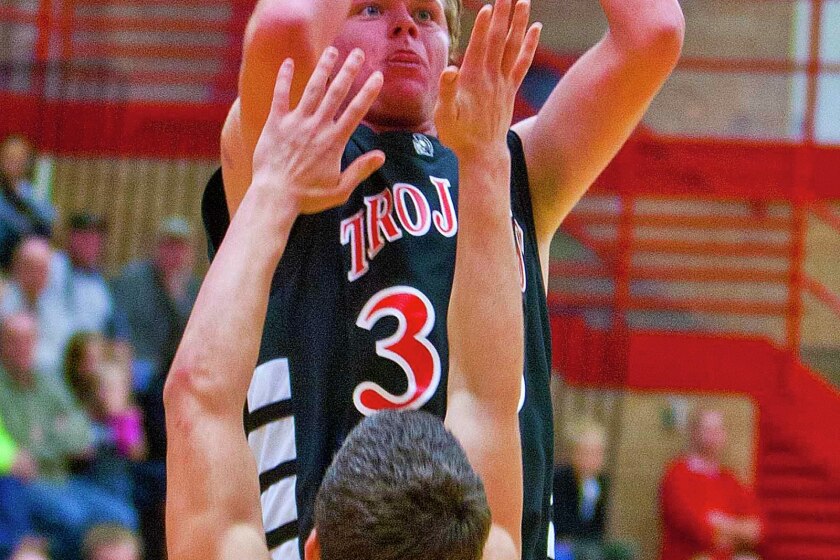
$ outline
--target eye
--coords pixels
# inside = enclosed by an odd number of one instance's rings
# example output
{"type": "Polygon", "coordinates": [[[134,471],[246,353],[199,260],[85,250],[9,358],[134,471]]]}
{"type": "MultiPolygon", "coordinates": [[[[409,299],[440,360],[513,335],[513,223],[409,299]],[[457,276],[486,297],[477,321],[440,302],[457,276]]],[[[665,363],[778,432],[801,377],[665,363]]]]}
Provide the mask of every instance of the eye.
{"type": "Polygon", "coordinates": [[[381,10],[379,6],[375,5],[365,5],[361,11],[361,15],[368,17],[376,17],[381,15],[381,10]]]}
{"type": "Polygon", "coordinates": [[[433,21],[434,17],[431,11],[423,9],[416,12],[416,17],[418,21],[424,22],[428,22],[433,21]]]}

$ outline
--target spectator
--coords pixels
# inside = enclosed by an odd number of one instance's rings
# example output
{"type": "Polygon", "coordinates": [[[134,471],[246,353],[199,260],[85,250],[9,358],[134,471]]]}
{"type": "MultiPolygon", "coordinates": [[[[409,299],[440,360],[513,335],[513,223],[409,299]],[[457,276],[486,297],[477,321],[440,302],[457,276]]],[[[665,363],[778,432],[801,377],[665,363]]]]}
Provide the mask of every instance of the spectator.
{"type": "Polygon", "coordinates": [[[114,283],[114,291],[117,307],[124,312],[128,322],[129,340],[136,352],[135,373],[144,371],[149,372],[150,381],[139,394],[139,402],[143,415],[148,447],[148,459],[138,467],[137,502],[141,513],[142,533],[148,560],[164,558],[165,552],[162,545],[164,541],[163,509],[165,494],[165,465],[166,449],[163,389],[167,373],[197,294],[199,283],[193,272],[195,257],[191,228],[183,218],[175,216],[161,221],[152,260],[130,263],[114,283]]]}
{"type": "Polygon", "coordinates": [[[86,213],[74,214],[69,221],[69,230],[67,236],[67,254],[57,253],[55,276],[55,297],[66,298],[66,303],[74,322],[74,331],[91,331],[104,334],[110,338],[127,338],[127,329],[118,318],[111,290],[101,271],[103,250],[105,246],[107,230],[106,223],[101,217],[86,213]]]}
{"type": "Polygon", "coordinates": [[[96,526],[89,531],[84,540],[83,555],[83,560],[140,560],[141,545],[135,533],[121,526],[105,524],[96,526]]]}
{"type": "Polygon", "coordinates": [[[38,235],[47,237],[51,235],[56,212],[49,202],[37,198],[29,180],[32,157],[32,148],[26,140],[19,136],[9,136],[0,145],[0,266],[7,268],[11,260],[12,250],[21,238],[27,235],[38,235]]]}
{"type": "Polygon", "coordinates": [[[72,461],[90,456],[92,433],[88,418],[57,391],[56,381],[38,374],[33,367],[37,323],[32,316],[20,313],[6,317],[0,325],[0,411],[11,436],[19,447],[27,451],[35,460],[37,477],[23,484],[25,502],[31,513],[33,525],[54,540],[57,558],[74,560],[78,557],[82,538],[88,527],[97,522],[116,522],[132,528],[136,527],[136,514],[130,506],[87,481],[70,474],[69,466],[72,461]]]}
{"type": "Polygon", "coordinates": [[[622,543],[605,540],[606,526],[606,510],[609,492],[609,480],[604,472],[606,437],[604,428],[593,422],[579,424],[572,437],[571,464],[557,466],[554,475],[554,521],[557,540],[556,558],[579,560],[626,560],[634,557],[630,547],[622,543]]]}
{"type": "Polygon", "coordinates": [[[198,291],[199,281],[194,274],[195,254],[190,226],[183,218],[175,216],[163,220],[159,228],[153,258],[149,260],[137,261],[129,264],[114,282],[114,292],[117,305],[125,315],[128,323],[129,340],[135,351],[137,361],[144,362],[152,377],[165,375],[173,356],[198,291]]]}
{"type": "Polygon", "coordinates": [[[723,415],[719,410],[700,408],[689,419],[689,447],[686,454],[676,459],[667,470],[662,482],[660,494],[663,535],[660,560],[729,560],[754,558],[752,553],[762,538],[762,523],[756,498],[750,489],[739,481],[733,472],[721,464],[727,438],[723,415]]]}
{"type": "Polygon", "coordinates": [[[131,382],[128,364],[114,360],[106,354],[108,342],[95,332],[80,332],[73,336],[69,344],[64,369],[66,382],[77,402],[81,405],[92,420],[94,431],[94,454],[82,469],[84,475],[117,497],[134,496],[134,487],[131,463],[143,458],[145,450],[140,411],[131,403],[131,382]]]}
{"type": "Polygon", "coordinates": [[[63,354],[74,327],[72,316],[64,298],[56,296],[57,291],[55,279],[55,253],[45,237],[31,236],[21,240],[13,255],[11,279],[0,301],[0,312],[3,316],[23,312],[34,315],[37,319],[39,333],[35,361],[37,370],[56,379],[60,377],[63,354]]]}
{"type": "Polygon", "coordinates": [[[35,538],[29,509],[27,505],[23,483],[34,478],[37,473],[37,467],[30,453],[20,449],[0,422],[0,559],[5,560],[11,557],[19,559],[25,557],[27,548],[39,541],[35,538]]]}

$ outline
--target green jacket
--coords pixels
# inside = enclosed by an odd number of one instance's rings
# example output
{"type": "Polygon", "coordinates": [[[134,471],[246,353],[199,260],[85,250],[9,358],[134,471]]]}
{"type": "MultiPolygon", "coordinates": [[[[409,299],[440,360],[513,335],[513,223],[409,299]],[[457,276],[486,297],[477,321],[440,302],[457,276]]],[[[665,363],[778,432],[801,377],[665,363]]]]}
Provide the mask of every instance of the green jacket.
{"type": "Polygon", "coordinates": [[[0,421],[0,475],[8,475],[16,459],[18,450],[18,446],[0,421]]]}
{"type": "Polygon", "coordinates": [[[5,370],[0,366],[0,413],[9,435],[19,447],[27,450],[37,462],[40,476],[48,479],[63,480],[68,476],[68,463],[71,458],[84,454],[91,447],[93,431],[87,414],[66,398],[65,388],[57,385],[58,382],[36,375],[35,382],[32,387],[23,387],[13,381],[5,370]]]}

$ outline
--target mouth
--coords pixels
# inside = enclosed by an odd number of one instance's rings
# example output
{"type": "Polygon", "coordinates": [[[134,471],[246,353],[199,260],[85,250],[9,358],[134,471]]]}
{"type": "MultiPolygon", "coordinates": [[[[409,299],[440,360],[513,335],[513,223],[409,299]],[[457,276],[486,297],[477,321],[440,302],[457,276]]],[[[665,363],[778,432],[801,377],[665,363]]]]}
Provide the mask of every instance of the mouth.
{"type": "Polygon", "coordinates": [[[415,52],[410,50],[397,50],[388,57],[386,61],[388,65],[406,67],[424,67],[424,60],[415,52]]]}

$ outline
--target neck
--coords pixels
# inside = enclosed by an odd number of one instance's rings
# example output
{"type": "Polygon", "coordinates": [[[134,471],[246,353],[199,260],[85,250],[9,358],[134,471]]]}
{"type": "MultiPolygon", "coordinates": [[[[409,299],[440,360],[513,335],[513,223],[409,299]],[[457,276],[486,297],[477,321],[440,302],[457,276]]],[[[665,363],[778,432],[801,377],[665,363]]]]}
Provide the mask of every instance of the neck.
{"type": "Polygon", "coordinates": [[[707,451],[697,450],[693,450],[690,455],[692,458],[701,462],[705,465],[712,467],[716,467],[719,465],[720,461],[716,454],[707,451]]]}
{"type": "Polygon", "coordinates": [[[430,136],[437,137],[436,128],[433,121],[425,122],[417,126],[407,126],[403,124],[388,124],[376,123],[365,119],[362,123],[365,127],[366,126],[378,134],[386,132],[412,132],[421,133],[430,136]]]}

